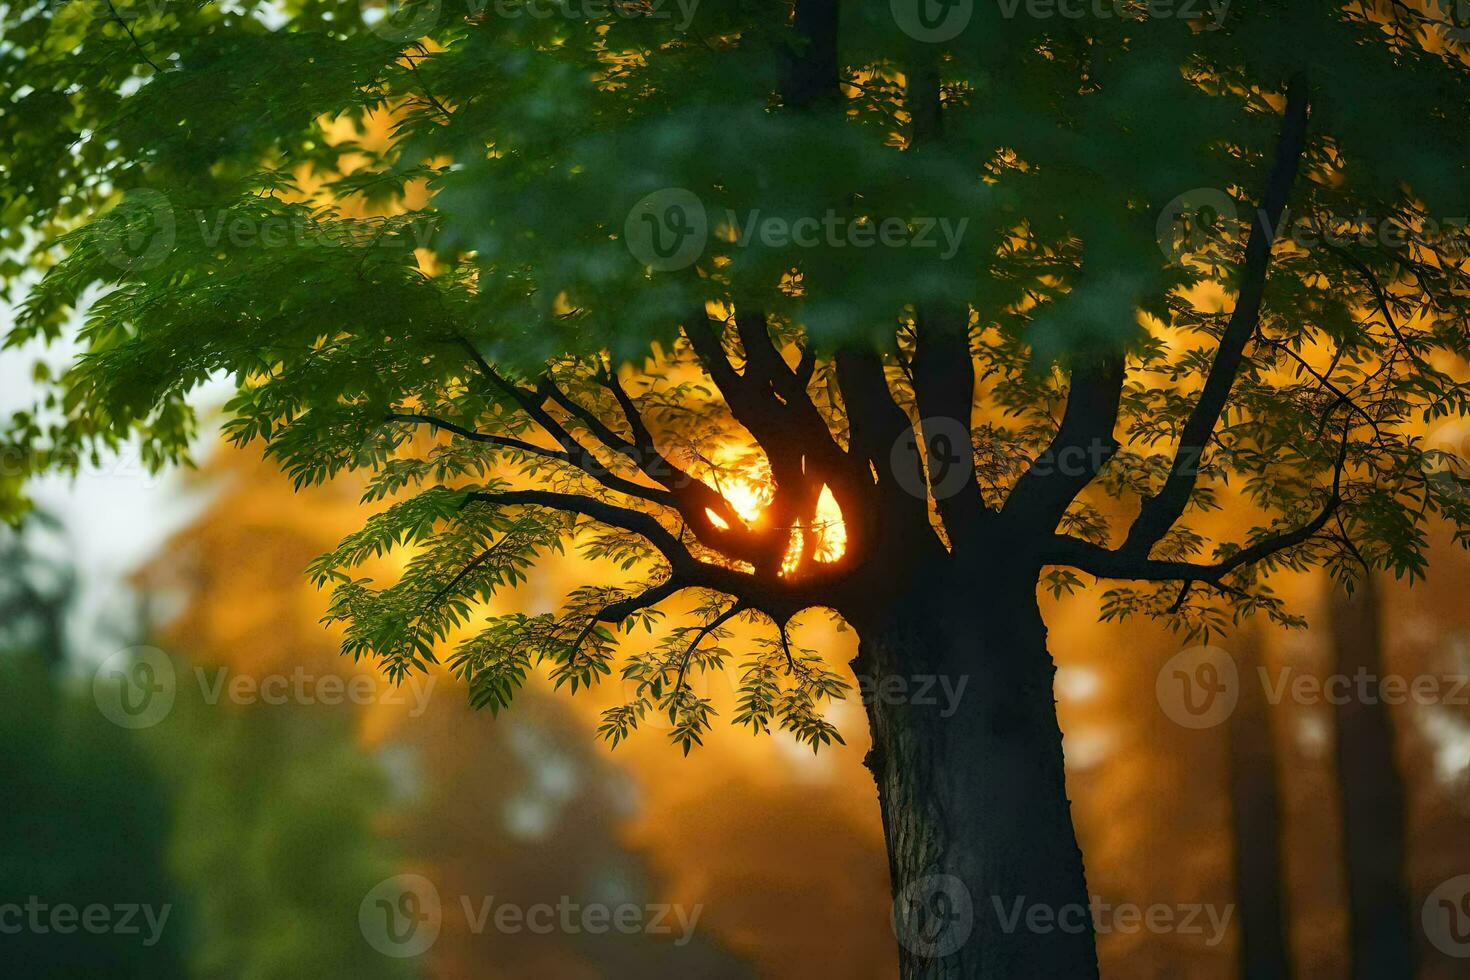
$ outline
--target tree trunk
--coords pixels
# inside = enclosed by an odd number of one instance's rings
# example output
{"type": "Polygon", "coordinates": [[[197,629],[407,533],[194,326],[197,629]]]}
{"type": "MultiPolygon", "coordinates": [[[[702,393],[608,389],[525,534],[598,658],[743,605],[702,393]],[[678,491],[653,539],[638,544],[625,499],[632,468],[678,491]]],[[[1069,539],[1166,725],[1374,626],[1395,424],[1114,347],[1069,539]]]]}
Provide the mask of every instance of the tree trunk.
{"type": "Polygon", "coordinates": [[[854,667],[865,692],[874,745],[866,761],[878,786],[894,895],[893,922],[899,946],[903,978],[1061,978],[1083,980],[1099,975],[1083,865],[1065,789],[1062,745],[1053,692],[1055,668],[1046,648],[1046,632],[1037,603],[1034,574],[969,578],[962,589],[923,582],[880,622],[865,630],[854,667]]]}
{"type": "MultiPolygon", "coordinates": [[[[1331,631],[1334,654],[1333,673],[1353,681],[1349,696],[1336,706],[1336,761],[1342,814],[1345,872],[1348,894],[1352,977],[1356,980],[1406,980],[1415,976],[1414,919],[1406,886],[1406,791],[1396,763],[1394,727],[1388,708],[1378,696],[1358,697],[1355,679],[1361,675],[1380,682],[1384,675],[1378,591],[1371,576],[1367,576],[1350,599],[1338,587],[1332,590],[1331,631]]],[[[1376,682],[1367,688],[1370,695],[1377,691],[1376,682]]]]}
{"type": "Polygon", "coordinates": [[[1236,901],[1239,909],[1240,948],[1238,973],[1242,980],[1286,980],[1291,974],[1287,904],[1283,884],[1284,866],[1276,758],[1268,703],[1263,685],[1257,682],[1257,669],[1262,663],[1259,635],[1254,629],[1240,636],[1238,662],[1243,679],[1239,701],[1229,721],[1229,770],[1236,901]]]}

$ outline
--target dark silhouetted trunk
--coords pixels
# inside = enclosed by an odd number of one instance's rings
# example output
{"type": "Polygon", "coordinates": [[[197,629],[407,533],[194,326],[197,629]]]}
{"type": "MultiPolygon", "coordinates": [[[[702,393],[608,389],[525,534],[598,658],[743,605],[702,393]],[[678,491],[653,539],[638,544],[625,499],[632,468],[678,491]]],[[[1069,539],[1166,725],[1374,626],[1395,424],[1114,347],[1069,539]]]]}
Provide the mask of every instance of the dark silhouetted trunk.
{"type": "Polygon", "coordinates": [[[1406,810],[1404,785],[1396,763],[1394,726],[1390,710],[1376,694],[1384,669],[1378,592],[1371,577],[1365,578],[1351,598],[1334,586],[1331,603],[1331,632],[1334,657],[1332,673],[1348,679],[1347,694],[1336,707],[1336,758],[1343,826],[1345,877],[1348,890],[1351,974],[1357,980],[1389,980],[1414,977],[1413,917],[1406,885],[1406,810]],[[1359,676],[1375,680],[1366,687],[1367,697],[1360,696],[1359,676]]]}
{"type": "Polygon", "coordinates": [[[895,900],[893,912],[903,978],[1061,978],[1083,980],[1099,975],[1083,864],[1065,788],[1062,745],[1053,696],[1054,666],[1046,648],[1046,632],[1035,597],[1035,576],[1014,575],[966,582],[963,590],[919,585],[880,622],[865,630],[854,668],[870,692],[868,710],[874,745],[867,762],[878,786],[895,900]],[[963,691],[957,699],[942,692],[963,691]]]}
{"type": "Polygon", "coordinates": [[[1289,942],[1289,911],[1283,883],[1285,868],[1282,849],[1282,824],[1275,749],[1268,702],[1257,672],[1263,661],[1259,634],[1253,630],[1240,634],[1236,651],[1242,682],[1239,701],[1229,721],[1228,746],[1235,886],[1240,936],[1239,975],[1245,980],[1285,980],[1292,975],[1289,942]]]}

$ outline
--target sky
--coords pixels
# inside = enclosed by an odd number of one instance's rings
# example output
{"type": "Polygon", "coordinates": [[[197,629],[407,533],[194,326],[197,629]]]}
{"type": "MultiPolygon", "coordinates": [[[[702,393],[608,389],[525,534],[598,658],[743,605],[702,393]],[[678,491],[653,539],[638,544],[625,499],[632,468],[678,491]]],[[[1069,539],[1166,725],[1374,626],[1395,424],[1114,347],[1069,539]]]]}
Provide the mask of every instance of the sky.
{"type": "MultiPolygon", "coordinates": [[[[186,485],[183,472],[173,471],[152,475],[143,467],[136,446],[73,477],[54,475],[35,480],[29,488],[37,507],[58,519],[64,528],[56,555],[76,567],[80,589],[78,614],[72,618],[73,640],[80,656],[89,661],[105,659],[117,645],[116,627],[127,627],[135,614],[137,597],[127,585],[127,577],[168,541],[169,536],[196,516],[208,502],[208,491],[186,485]]],[[[32,379],[32,368],[38,357],[57,365],[65,362],[65,350],[34,347],[0,351],[0,418],[33,404],[40,388],[32,379]]],[[[11,308],[0,300],[0,336],[8,332],[14,319],[11,308]]],[[[202,458],[212,444],[212,434],[201,438],[196,457],[202,458]]],[[[208,404],[212,395],[203,393],[199,404],[208,404]]]]}

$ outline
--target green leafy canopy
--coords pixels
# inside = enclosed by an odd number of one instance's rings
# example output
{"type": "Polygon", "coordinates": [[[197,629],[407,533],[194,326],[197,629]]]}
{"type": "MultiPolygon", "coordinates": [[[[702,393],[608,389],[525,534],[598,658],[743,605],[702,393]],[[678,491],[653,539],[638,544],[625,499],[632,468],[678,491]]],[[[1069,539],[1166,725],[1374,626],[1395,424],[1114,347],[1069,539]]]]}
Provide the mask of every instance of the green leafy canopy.
{"type": "Polygon", "coordinates": [[[385,10],[349,2],[0,1],[0,276],[18,310],[9,347],[75,339],[83,353],[5,432],[4,508],[19,515],[21,479],[139,441],[151,466],[185,461],[195,426],[188,395],[208,379],[229,378],[228,436],[263,446],[302,487],[357,471],[375,516],[310,569],[347,625],[346,650],[399,676],[448,656],[477,705],[502,710],[537,663],[571,691],[620,675],[631,696],[599,729],[614,744],[658,711],[685,752],[700,741],[714,708],[688,686],[691,673],[725,668],[733,621],[775,626],[740,662],[737,724],[788,730],[815,748],[839,737],[821,712],[846,686],[787,635],[793,616],[814,606],[832,609],[868,636],[902,599],[892,582],[960,581],[977,556],[996,555],[1061,597],[1094,576],[1123,582],[1106,595],[1104,617],[1153,614],[1198,637],[1256,610],[1295,623],[1261,577],[1268,570],[1325,565],[1349,581],[1366,566],[1422,575],[1429,522],[1470,525],[1463,459],[1424,438],[1466,412],[1469,86],[1465,40],[1436,3],[1233,2],[1220,20],[1185,20],[1128,2],[1087,18],[1037,17],[1027,4],[954,5],[969,17],[951,36],[927,38],[902,3],[621,3],[541,7],[512,0],[412,0],[385,10]],[[610,584],[574,590],[551,615],[492,615],[491,603],[544,557],[570,545],[610,584]],[[660,626],[659,604],[687,591],[688,619],[618,666],[618,631],[660,626]],[[405,555],[400,577],[383,587],[362,570],[392,551],[405,555]],[[1237,542],[1221,508],[1256,526],[1237,542]]]}

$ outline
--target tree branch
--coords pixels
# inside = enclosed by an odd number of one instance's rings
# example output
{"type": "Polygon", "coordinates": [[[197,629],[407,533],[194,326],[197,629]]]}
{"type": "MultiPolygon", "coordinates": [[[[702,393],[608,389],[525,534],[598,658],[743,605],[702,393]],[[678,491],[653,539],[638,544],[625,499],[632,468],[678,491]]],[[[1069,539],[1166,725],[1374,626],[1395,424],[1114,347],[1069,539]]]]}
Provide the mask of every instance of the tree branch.
{"type": "MultiPolygon", "coordinates": [[[[969,341],[968,310],[921,303],[916,312],[915,351],[912,363],[912,379],[921,427],[926,420],[953,420],[966,435],[964,445],[954,448],[964,454],[963,464],[969,476],[955,494],[936,493],[932,471],[930,475],[930,489],[951,541],[956,545],[970,536],[988,514],[978,482],[973,477],[974,446],[970,436],[974,401],[975,371],[969,341]]],[[[925,431],[924,436],[926,449],[932,452],[935,433],[925,431]]],[[[926,452],[932,470],[934,462],[926,452]]]]}
{"type": "Polygon", "coordinates": [[[676,500],[669,493],[632,482],[614,474],[593,455],[578,445],[580,452],[560,452],[517,439],[477,431],[437,417],[411,413],[389,413],[388,420],[427,425],[443,429],[468,440],[526,453],[568,464],[592,477],[607,489],[663,506],[676,507],[676,500]]]}
{"type": "Polygon", "coordinates": [[[1288,84],[1284,116],[1272,171],[1247,244],[1241,286],[1234,311],[1226,327],[1198,402],[1184,425],[1169,476],[1158,494],[1145,500],[1127,536],[1123,549],[1131,555],[1146,556],[1182,515],[1195,488],[1203,453],[1218,423],[1244,357],[1244,352],[1259,322],[1274,236],[1299,170],[1305,146],[1309,114],[1308,85],[1305,76],[1298,74],[1288,84]]]}
{"type": "Polygon", "coordinates": [[[841,96],[837,48],[838,0],[797,0],[792,24],[796,40],[786,57],[781,86],[786,105],[797,108],[838,100],[841,96]]]}
{"type": "MultiPolygon", "coordinates": [[[[700,539],[712,547],[731,547],[732,535],[744,526],[740,515],[723,495],[666,457],[658,448],[650,430],[637,407],[612,370],[604,366],[598,382],[611,391],[635,438],[631,443],[618,437],[620,451],[624,452],[645,475],[659,483],[681,501],[680,511],[700,539]],[[706,510],[714,512],[726,525],[723,529],[709,519],[706,510]]],[[[749,553],[755,546],[754,541],[746,540],[743,550],[749,553]]]]}
{"type": "Polygon", "coordinates": [[[1341,485],[1352,426],[1346,423],[1334,468],[1332,485],[1328,498],[1316,516],[1300,527],[1274,535],[1237,551],[1222,561],[1209,565],[1183,561],[1154,560],[1122,548],[1113,550],[1067,535],[1053,535],[1049,546],[1043,550],[1043,563],[1070,566],[1102,578],[1162,581],[1202,582],[1219,587],[1223,578],[1231,572],[1307,542],[1324,528],[1342,505],[1341,485]]]}
{"type": "Polygon", "coordinates": [[[1094,360],[1079,360],[1072,369],[1068,397],[1063,419],[1052,442],[1031,464],[1015,485],[1002,510],[1002,515],[1030,532],[1046,534],[1052,531],[1080,492],[1094,479],[1104,463],[1116,453],[1119,445],[1115,435],[1125,375],[1125,358],[1120,352],[1094,360]]]}
{"type": "Polygon", "coordinates": [[[674,688],[675,693],[683,688],[688,665],[693,653],[701,641],[707,636],[745,608],[742,602],[737,601],[709,623],[700,628],[692,642],[688,645],[682,657],[674,688]]]}
{"type": "Polygon", "coordinates": [[[1435,373],[1432,367],[1423,361],[1409,344],[1401,330],[1392,312],[1387,293],[1370,267],[1359,258],[1345,248],[1336,245],[1324,238],[1321,242],[1325,248],[1362,276],[1371,291],[1388,328],[1403,349],[1417,368],[1429,374],[1435,373]]]}
{"type": "Polygon", "coordinates": [[[855,556],[867,542],[857,518],[866,513],[872,479],[837,444],[830,429],[803,387],[796,388],[796,376],[771,346],[764,315],[754,311],[743,312],[748,349],[744,374],[737,372],[724,351],[723,324],[714,323],[701,307],[687,316],[683,331],[692,349],[715,383],[736,421],[751,434],[768,459],[775,491],[770,508],[772,526],[767,539],[768,552],[755,565],[768,574],[778,573],[786,552],[789,529],[812,521],[822,485],[829,485],[848,523],[848,553],[855,556]],[[786,398],[778,397],[778,386],[786,391],[786,398]]]}
{"type": "Polygon", "coordinates": [[[467,494],[466,502],[482,502],[497,506],[534,506],[574,514],[639,535],[661,553],[672,569],[670,581],[652,592],[655,601],[684,588],[708,588],[736,597],[747,606],[776,618],[789,617],[803,609],[819,605],[835,605],[846,600],[847,573],[843,568],[823,566],[827,572],[796,581],[763,577],[697,560],[678,538],[652,515],[581,495],[534,489],[503,491],[477,491],[467,494]]]}
{"type": "Polygon", "coordinates": [[[686,587],[675,577],[670,577],[667,581],[637,594],[610,604],[600,611],[595,618],[598,622],[619,623],[640,610],[651,607],[668,598],[686,587]]]}
{"type": "Polygon", "coordinates": [[[543,376],[536,391],[526,390],[503,376],[465,339],[459,341],[470,352],[478,367],[494,387],[513,402],[564,448],[570,462],[609,488],[677,510],[702,543],[744,561],[769,563],[770,544],[747,530],[727,500],[698,479],[674,467],[650,446],[659,463],[671,467],[670,473],[662,474],[653,457],[640,455],[637,446],[617,434],[591,412],[570,398],[549,375],[543,376]],[[635,467],[665,487],[666,492],[651,490],[613,474],[543,406],[549,399],[583,423],[607,449],[628,458],[635,467]],[[721,516],[726,525],[722,528],[710,519],[707,509],[721,516]]]}
{"type": "Polygon", "coordinates": [[[910,419],[894,399],[887,382],[883,358],[878,352],[867,348],[840,349],[832,356],[838,388],[847,416],[849,435],[849,454],[870,471],[869,481],[875,479],[879,507],[870,508],[856,517],[846,516],[850,530],[859,519],[864,523],[864,538],[872,539],[885,530],[890,537],[906,542],[908,546],[925,545],[942,548],[930,523],[927,501],[914,493],[914,489],[927,487],[921,454],[916,448],[912,455],[895,451],[906,439],[919,439],[910,419]],[[881,522],[886,528],[872,527],[881,522]]]}
{"type": "Polygon", "coordinates": [[[471,441],[507,448],[569,463],[574,463],[569,454],[540,446],[518,439],[500,436],[471,429],[439,417],[416,413],[389,412],[386,421],[426,425],[447,431],[471,441]]]}

